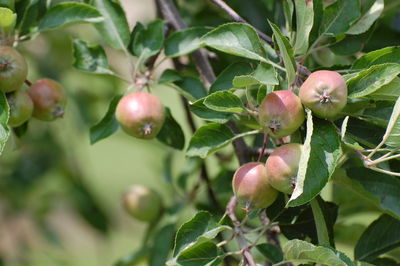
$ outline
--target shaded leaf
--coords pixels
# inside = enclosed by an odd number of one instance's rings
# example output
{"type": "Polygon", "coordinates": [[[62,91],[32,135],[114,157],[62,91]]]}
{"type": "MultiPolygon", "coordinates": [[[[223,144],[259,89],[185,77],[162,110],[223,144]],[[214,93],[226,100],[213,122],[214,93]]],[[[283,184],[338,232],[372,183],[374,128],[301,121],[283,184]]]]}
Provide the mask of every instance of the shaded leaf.
{"type": "Polygon", "coordinates": [[[209,29],[202,27],[195,27],[172,33],[165,42],[165,55],[169,57],[176,57],[188,54],[200,48],[201,46],[201,37],[209,31],[209,29]]]}
{"type": "Polygon", "coordinates": [[[167,145],[171,147],[176,149],[181,150],[184,148],[185,144],[185,137],[183,131],[181,127],[178,123],[173,117],[169,108],[165,108],[165,120],[163,125],[160,131],[157,136],[157,139],[167,145]]]}
{"type": "Polygon", "coordinates": [[[233,81],[236,76],[246,75],[250,74],[253,70],[250,64],[249,63],[241,62],[237,62],[230,65],[223,70],[218,76],[211,86],[209,92],[210,94],[218,91],[222,91],[229,90],[233,88],[234,88],[233,81]]]}
{"type": "Polygon", "coordinates": [[[368,98],[377,101],[377,100],[390,101],[396,101],[399,96],[400,98],[400,89],[399,91],[400,85],[400,78],[396,77],[391,81],[391,82],[383,86],[374,92],[366,96],[368,98]]]}
{"type": "Polygon", "coordinates": [[[74,53],[74,58],[75,60],[73,64],[74,67],[80,70],[92,72],[102,74],[113,74],[109,67],[106,55],[102,47],[98,45],[88,46],[86,42],[77,39],[73,41],[74,53]]]}
{"type": "Polygon", "coordinates": [[[383,135],[383,139],[387,139],[385,142],[386,145],[395,148],[399,148],[400,146],[400,97],[399,97],[396,102],[391,116],[384,137],[383,135]]]}
{"type": "Polygon", "coordinates": [[[273,263],[277,263],[283,260],[283,255],[281,251],[274,245],[269,243],[264,243],[256,245],[257,250],[265,256],[268,260],[269,261],[273,263]]]}
{"type": "Polygon", "coordinates": [[[148,266],[154,266],[165,265],[165,264],[167,260],[170,249],[173,247],[173,243],[175,234],[175,227],[172,223],[167,225],[163,226],[156,234],[153,239],[153,245],[150,251],[151,256],[150,257],[148,266]]]}
{"type": "Polygon", "coordinates": [[[384,0],[375,0],[372,5],[366,13],[355,23],[354,23],[346,33],[347,34],[353,34],[355,35],[360,34],[366,32],[379,17],[381,14],[384,8],[384,0]]]}
{"type": "Polygon", "coordinates": [[[136,56],[146,59],[158,53],[162,49],[164,41],[164,21],[158,19],[146,25],[148,26],[139,30],[138,30],[134,37],[131,49],[136,56]]]}
{"type": "Polygon", "coordinates": [[[209,242],[198,243],[190,247],[184,251],[177,257],[177,261],[178,265],[187,266],[200,266],[209,265],[208,263],[215,261],[218,254],[218,248],[214,242],[208,241],[209,242]]]}
{"type": "Polygon", "coordinates": [[[8,126],[9,114],[10,110],[6,97],[4,93],[0,92],[0,155],[2,154],[3,150],[8,139],[10,135],[10,130],[8,126]]]}
{"type": "Polygon", "coordinates": [[[351,68],[354,69],[362,69],[370,67],[374,65],[382,64],[387,63],[396,63],[400,64],[400,47],[394,46],[392,47],[388,47],[367,53],[356,60],[353,64],[351,68]]]}
{"type": "Polygon", "coordinates": [[[232,117],[232,113],[227,113],[215,111],[210,109],[204,105],[204,101],[205,99],[204,98],[197,101],[190,105],[190,110],[197,116],[205,120],[214,122],[219,123],[225,123],[232,117]]]}

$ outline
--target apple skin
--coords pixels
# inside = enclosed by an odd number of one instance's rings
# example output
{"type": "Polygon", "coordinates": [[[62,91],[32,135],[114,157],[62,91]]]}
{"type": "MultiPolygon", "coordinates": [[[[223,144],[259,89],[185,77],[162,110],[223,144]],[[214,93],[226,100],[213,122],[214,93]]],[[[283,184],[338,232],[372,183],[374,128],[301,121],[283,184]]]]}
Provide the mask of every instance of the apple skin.
{"type": "Polygon", "coordinates": [[[232,186],[236,197],[240,203],[245,205],[246,209],[248,207],[255,209],[265,208],[269,206],[274,202],[278,195],[278,191],[275,190],[268,182],[267,177],[266,170],[263,164],[258,162],[251,162],[241,166],[235,173],[232,182],[232,186]]]}
{"type": "Polygon", "coordinates": [[[123,97],[119,102],[116,108],[116,118],[124,131],[128,134],[137,138],[146,139],[151,139],[155,138],[161,129],[165,119],[164,107],[158,97],[152,94],[144,92],[134,92],[123,97]]]}
{"type": "Polygon", "coordinates": [[[123,196],[122,202],[125,209],[130,215],[138,220],[145,222],[151,222],[156,220],[161,215],[162,209],[162,200],[158,193],[153,190],[141,185],[135,185],[130,187],[126,193],[123,196]]]}
{"type": "Polygon", "coordinates": [[[11,127],[17,127],[21,125],[30,119],[32,115],[34,106],[32,101],[27,92],[22,89],[18,90],[7,94],[7,100],[10,107],[10,115],[8,123],[11,127]]]}
{"type": "Polygon", "coordinates": [[[267,174],[268,181],[272,187],[279,191],[287,194],[291,194],[293,192],[296,182],[297,175],[302,148],[302,144],[292,143],[290,144],[286,144],[275,149],[270,155],[267,160],[265,165],[267,174]]]}
{"type": "Polygon", "coordinates": [[[66,103],[66,98],[63,87],[55,81],[50,79],[41,79],[33,83],[29,89],[28,92],[34,104],[33,117],[43,121],[52,121],[58,118],[63,117],[66,103]]]}
{"type": "Polygon", "coordinates": [[[285,90],[279,90],[271,93],[266,96],[259,107],[259,122],[265,132],[274,138],[280,138],[288,136],[292,134],[301,126],[305,119],[305,113],[299,97],[291,91],[285,90]]]}
{"type": "Polygon", "coordinates": [[[27,64],[25,59],[15,48],[7,46],[0,46],[0,91],[5,93],[14,91],[20,88],[23,84],[27,77],[28,71],[27,64]]]}
{"type": "Polygon", "coordinates": [[[312,73],[301,86],[299,90],[299,96],[303,105],[310,109],[316,117],[325,118],[333,118],[347,105],[347,96],[348,92],[345,79],[338,73],[334,71],[321,70],[312,73]]]}

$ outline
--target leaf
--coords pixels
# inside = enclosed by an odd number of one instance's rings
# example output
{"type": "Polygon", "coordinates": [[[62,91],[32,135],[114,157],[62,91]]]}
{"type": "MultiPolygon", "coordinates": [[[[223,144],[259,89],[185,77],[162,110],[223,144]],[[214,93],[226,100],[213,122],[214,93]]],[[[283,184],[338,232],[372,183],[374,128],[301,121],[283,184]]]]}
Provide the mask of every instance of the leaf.
{"type": "Polygon", "coordinates": [[[283,260],[283,255],[281,251],[274,245],[269,243],[264,243],[256,245],[257,250],[267,258],[269,262],[276,263],[277,263],[283,260]]]}
{"type": "Polygon", "coordinates": [[[119,126],[114,114],[115,114],[115,110],[117,105],[119,101],[122,97],[122,95],[116,95],[111,101],[109,105],[109,107],[105,115],[100,122],[90,128],[90,141],[92,145],[97,142],[101,140],[110,136],[118,130],[119,126]]]}
{"type": "Polygon", "coordinates": [[[45,14],[47,7],[43,1],[37,0],[32,0],[22,5],[22,7],[18,6],[17,26],[20,36],[29,34],[37,30],[37,26],[39,21],[45,14]]]}
{"type": "Polygon", "coordinates": [[[235,87],[245,87],[253,85],[261,84],[268,85],[278,85],[279,83],[275,69],[270,65],[266,63],[260,63],[254,72],[248,75],[245,75],[235,76],[232,82],[235,87]]]}
{"type": "Polygon", "coordinates": [[[178,256],[177,261],[178,265],[187,266],[201,266],[208,265],[208,263],[213,262],[216,258],[218,254],[218,248],[214,242],[208,241],[209,242],[199,243],[191,247],[184,251],[178,256]]]}
{"type": "Polygon", "coordinates": [[[202,27],[194,27],[190,28],[180,31],[172,33],[165,42],[165,55],[168,57],[177,57],[185,55],[190,53],[200,48],[201,46],[201,37],[207,33],[209,29],[202,27]]]}
{"type": "Polygon", "coordinates": [[[286,26],[287,29],[290,33],[293,29],[293,21],[294,5],[292,1],[291,0],[289,1],[284,1],[282,2],[283,6],[283,10],[285,18],[286,26]]]}
{"type": "Polygon", "coordinates": [[[334,44],[329,47],[330,50],[337,55],[341,55],[346,56],[352,55],[363,50],[363,49],[368,42],[370,38],[373,34],[376,27],[372,27],[370,30],[362,34],[358,35],[346,35],[346,37],[338,42],[334,44]]]}
{"type": "Polygon", "coordinates": [[[177,71],[172,69],[166,69],[161,75],[158,81],[159,84],[172,83],[176,81],[180,81],[183,79],[177,71]]]}
{"type": "Polygon", "coordinates": [[[400,220],[394,218],[386,214],[382,214],[378,219],[371,223],[369,227],[364,231],[357,243],[354,253],[355,259],[359,260],[363,260],[370,261],[374,259],[380,255],[388,251],[400,246],[400,220]]]}
{"type": "Polygon", "coordinates": [[[301,0],[295,0],[296,14],[296,23],[297,27],[296,32],[296,38],[294,46],[294,50],[296,55],[307,53],[309,36],[313,26],[314,14],[313,5],[313,1],[301,0]]]}
{"type": "Polygon", "coordinates": [[[307,133],[300,160],[296,182],[296,186],[288,204],[290,206],[298,206],[308,202],[314,198],[324,187],[333,173],[340,157],[342,153],[340,146],[340,137],[336,131],[335,127],[330,122],[323,120],[318,120],[313,125],[313,118],[311,114],[311,111],[307,110],[307,133]]]}
{"type": "Polygon", "coordinates": [[[386,64],[376,65],[372,66],[368,69],[360,72],[355,76],[347,80],[348,92],[348,96],[351,100],[351,98],[359,98],[364,97],[376,91],[383,86],[391,82],[396,76],[400,74],[400,64],[390,63],[386,64]]]}
{"type": "Polygon", "coordinates": [[[48,10],[38,26],[38,30],[41,31],[59,28],[76,23],[97,23],[103,21],[103,17],[97,9],[92,6],[83,3],[73,2],[62,2],[52,7],[48,10]]]}
{"type": "Polygon", "coordinates": [[[264,50],[258,35],[254,28],[248,24],[236,23],[228,23],[222,25],[211,31],[202,37],[202,44],[226,53],[250,59],[266,62],[268,62],[264,57],[264,50]]]}
{"type": "Polygon", "coordinates": [[[4,149],[6,143],[10,135],[10,130],[8,126],[8,123],[10,110],[6,97],[4,93],[0,92],[0,155],[1,155],[4,149]]]}
{"type": "Polygon", "coordinates": [[[147,25],[147,27],[140,30],[135,34],[133,42],[131,49],[136,56],[146,59],[158,53],[162,49],[164,41],[164,21],[157,19],[147,25]]]}
{"type": "Polygon", "coordinates": [[[296,62],[295,64],[293,49],[290,44],[286,37],[284,36],[276,25],[270,22],[269,23],[274,33],[274,37],[281,53],[286,71],[287,78],[289,86],[294,83],[296,75],[296,62]]]}
{"type": "Polygon", "coordinates": [[[74,56],[75,60],[73,64],[74,67],[80,70],[87,71],[100,74],[113,74],[109,67],[106,55],[102,47],[98,45],[88,46],[86,42],[77,39],[73,41],[74,52],[74,56]]]}
{"type": "Polygon", "coordinates": [[[156,234],[153,239],[153,245],[149,253],[153,255],[149,257],[149,266],[155,266],[164,265],[167,260],[170,249],[173,247],[173,243],[175,234],[175,227],[172,223],[167,225],[163,226],[156,234]]]}
{"type": "Polygon", "coordinates": [[[219,91],[221,92],[216,92],[206,97],[204,101],[204,105],[209,108],[216,111],[223,112],[237,112],[239,113],[245,111],[245,109],[242,102],[239,97],[238,97],[234,94],[228,91],[219,91]]]}
{"type": "Polygon", "coordinates": [[[400,146],[400,97],[399,97],[396,102],[391,116],[384,137],[383,135],[383,139],[387,139],[385,142],[386,145],[395,148],[399,148],[400,146]]]}
{"type": "Polygon", "coordinates": [[[286,260],[290,260],[294,261],[298,260],[303,263],[307,262],[333,266],[347,266],[348,264],[341,260],[338,255],[336,250],[329,248],[321,246],[316,246],[305,241],[294,239],[296,240],[291,240],[286,243],[283,247],[283,251],[285,255],[286,260]]]}
{"type": "Polygon", "coordinates": [[[379,101],[377,100],[390,101],[396,101],[399,96],[400,98],[400,89],[399,91],[400,85],[400,78],[396,77],[391,81],[391,82],[383,86],[374,92],[366,96],[368,98],[372,100],[379,101]]]}
{"type": "Polygon", "coordinates": [[[373,4],[370,8],[356,23],[352,25],[348,31],[347,30],[346,34],[351,34],[355,35],[360,34],[366,32],[379,17],[381,14],[384,8],[384,0],[375,0],[373,4]]]}
{"type": "Polygon", "coordinates": [[[150,255],[150,250],[147,248],[142,248],[123,257],[117,261],[114,265],[115,266],[131,266],[135,265],[139,263],[143,260],[150,255]]]}
{"type": "Polygon", "coordinates": [[[7,33],[11,33],[14,29],[16,24],[17,14],[16,14],[10,9],[2,7],[0,7],[0,28],[2,32],[2,34],[7,33]]]}
{"type": "Polygon", "coordinates": [[[190,77],[181,77],[183,78],[172,83],[176,86],[172,86],[186,98],[190,101],[195,101],[202,98],[206,96],[207,94],[206,90],[203,84],[198,78],[190,77]]]}
{"type": "Polygon", "coordinates": [[[169,108],[165,108],[165,120],[163,125],[160,131],[157,136],[157,139],[167,145],[171,147],[176,149],[181,150],[184,148],[185,144],[185,137],[183,131],[181,127],[178,123],[173,117],[169,108]]]}
{"type": "Polygon", "coordinates": [[[123,10],[118,1],[106,0],[93,0],[94,5],[100,12],[104,19],[104,21],[95,24],[100,34],[109,45],[116,49],[125,50],[130,40],[130,35],[128,23],[123,10]]]}
{"type": "Polygon", "coordinates": [[[237,62],[232,64],[227,67],[221,72],[213,83],[210,87],[209,92],[210,94],[218,91],[222,91],[229,90],[233,88],[234,88],[233,81],[236,76],[247,75],[253,72],[253,70],[250,64],[249,63],[241,62],[237,62]]]}
{"type": "Polygon", "coordinates": [[[205,99],[204,98],[197,101],[190,105],[190,111],[194,113],[197,116],[205,120],[214,122],[219,123],[225,123],[232,117],[232,113],[226,113],[215,111],[210,109],[204,105],[204,101],[205,99]]]}
{"type": "Polygon", "coordinates": [[[370,67],[374,65],[382,64],[387,63],[396,63],[400,64],[400,47],[396,46],[392,46],[394,47],[387,47],[379,50],[373,51],[362,56],[355,61],[352,66],[351,69],[362,69],[370,67]]]}
{"type": "Polygon", "coordinates": [[[345,33],[349,29],[351,24],[358,19],[361,15],[360,8],[360,4],[358,0],[338,0],[324,9],[322,23],[320,29],[320,35],[336,36],[340,34],[345,33]]]}

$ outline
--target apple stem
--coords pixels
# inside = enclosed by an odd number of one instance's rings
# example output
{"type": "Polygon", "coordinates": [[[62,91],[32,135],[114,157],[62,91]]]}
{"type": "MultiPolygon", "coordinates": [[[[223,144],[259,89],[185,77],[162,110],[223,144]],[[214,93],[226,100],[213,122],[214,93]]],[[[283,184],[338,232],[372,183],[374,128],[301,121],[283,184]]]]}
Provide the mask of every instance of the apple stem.
{"type": "Polygon", "coordinates": [[[265,153],[265,151],[267,144],[269,135],[268,134],[264,134],[263,144],[260,152],[259,155],[257,162],[260,162],[265,153]]]}

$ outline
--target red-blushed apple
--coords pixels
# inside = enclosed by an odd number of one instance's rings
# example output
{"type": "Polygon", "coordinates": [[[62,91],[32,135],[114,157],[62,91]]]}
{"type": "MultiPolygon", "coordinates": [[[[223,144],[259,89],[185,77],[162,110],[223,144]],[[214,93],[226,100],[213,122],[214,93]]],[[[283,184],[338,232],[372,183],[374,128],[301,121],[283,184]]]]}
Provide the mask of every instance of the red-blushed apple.
{"type": "Polygon", "coordinates": [[[24,82],[27,77],[28,69],[27,64],[25,59],[15,48],[7,46],[0,46],[0,91],[5,92],[11,92],[16,90],[20,88],[24,82]]]}

